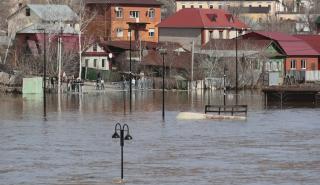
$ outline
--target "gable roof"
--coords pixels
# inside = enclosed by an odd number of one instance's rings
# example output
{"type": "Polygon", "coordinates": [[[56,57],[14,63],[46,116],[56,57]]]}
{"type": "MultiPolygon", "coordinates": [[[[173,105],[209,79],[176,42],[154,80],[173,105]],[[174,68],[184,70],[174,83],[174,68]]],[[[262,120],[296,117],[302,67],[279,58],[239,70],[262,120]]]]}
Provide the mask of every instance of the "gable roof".
{"type": "Polygon", "coordinates": [[[86,4],[113,4],[126,5],[124,4],[131,5],[155,5],[159,6],[163,4],[162,3],[156,0],[86,0],[86,4]]]}
{"type": "Polygon", "coordinates": [[[242,22],[236,18],[231,14],[226,12],[226,11],[218,9],[209,9],[189,8],[184,8],[186,9],[182,9],[176,13],[164,20],[160,23],[157,26],[161,28],[228,28],[235,27],[239,29],[247,29],[248,27],[242,22]]]}
{"type": "Polygon", "coordinates": [[[60,21],[60,20],[65,22],[66,21],[76,21],[79,19],[77,15],[70,7],[66,5],[48,4],[27,4],[8,17],[8,19],[15,15],[25,8],[29,8],[39,17],[43,20],[46,21],[60,21]]]}
{"type": "Polygon", "coordinates": [[[251,32],[241,36],[242,38],[247,39],[254,39],[259,40],[264,39],[264,40],[268,39],[277,42],[286,54],[286,55],[293,56],[316,56],[320,54],[319,52],[312,48],[309,44],[302,40],[294,36],[279,32],[268,32],[258,31],[256,32],[251,32]]]}

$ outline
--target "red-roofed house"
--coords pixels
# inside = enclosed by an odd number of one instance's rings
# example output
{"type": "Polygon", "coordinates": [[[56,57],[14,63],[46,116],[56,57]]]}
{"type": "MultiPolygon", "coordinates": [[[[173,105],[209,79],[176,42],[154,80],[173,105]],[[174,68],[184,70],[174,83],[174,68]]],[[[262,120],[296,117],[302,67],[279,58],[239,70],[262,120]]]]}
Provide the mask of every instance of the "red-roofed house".
{"type": "Polygon", "coordinates": [[[319,61],[320,52],[318,51],[304,40],[304,39],[283,33],[277,32],[251,32],[242,36],[243,39],[254,39],[259,40],[263,39],[263,40],[267,39],[275,41],[281,48],[286,55],[284,69],[286,75],[293,76],[296,80],[307,81],[311,81],[320,80],[320,76],[315,76],[308,71],[320,71],[320,59],[319,61]]]}
{"type": "MultiPolygon", "coordinates": [[[[293,35],[296,37],[306,42],[307,43],[315,50],[319,53],[320,53],[320,35],[293,35]]],[[[305,72],[307,73],[306,76],[308,81],[320,80],[320,64],[318,61],[318,69],[316,69],[316,65],[314,65],[308,66],[312,68],[308,70],[305,72]]]]}
{"type": "Polygon", "coordinates": [[[194,41],[196,45],[202,45],[206,43],[211,39],[229,39],[233,38],[237,36],[237,31],[241,34],[248,30],[248,26],[236,18],[231,14],[223,10],[217,9],[204,9],[190,8],[186,8],[179,11],[173,15],[164,20],[158,24],[159,30],[159,41],[173,41],[178,42],[184,46],[184,47],[189,48],[192,41],[194,41]]]}

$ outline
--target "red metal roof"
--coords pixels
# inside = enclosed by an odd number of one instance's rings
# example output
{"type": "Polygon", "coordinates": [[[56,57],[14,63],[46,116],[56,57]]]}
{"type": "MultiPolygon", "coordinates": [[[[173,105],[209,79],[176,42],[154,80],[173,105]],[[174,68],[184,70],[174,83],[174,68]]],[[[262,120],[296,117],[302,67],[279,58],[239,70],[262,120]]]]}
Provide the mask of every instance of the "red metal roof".
{"type": "Polygon", "coordinates": [[[160,23],[159,22],[158,27],[163,28],[224,28],[229,27],[227,28],[235,27],[239,29],[247,29],[248,27],[242,22],[230,14],[223,10],[217,9],[210,9],[188,8],[184,8],[186,9],[182,9],[176,13],[164,20],[160,23]]]}
{"type": "Polygon", "coordinates": [[[314,49],[306,42],[305,41],[294,36],[279,32],[268,32],[259,31],[255,32],[251,32],[246,34],[242,36],[241,37],[245,39],[251,39],[262,40],[268,39],[273,40],[279,44],[280,46],[288,56],[315,56],[320,55],[320,53],[314,49]]]}
{"type": "Polygon", "coordinates": [[[314,49],[320,53],[320,35],[294,35],[295,37],[300,39],[306,42],[307,43],[314,49]]]}

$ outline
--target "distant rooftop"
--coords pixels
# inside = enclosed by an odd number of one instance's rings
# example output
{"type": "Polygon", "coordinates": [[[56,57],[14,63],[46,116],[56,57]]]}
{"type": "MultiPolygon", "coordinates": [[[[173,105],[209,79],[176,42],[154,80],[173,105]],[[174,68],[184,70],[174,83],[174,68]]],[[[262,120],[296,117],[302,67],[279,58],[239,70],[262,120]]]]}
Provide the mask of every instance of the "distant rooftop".
{"type": "Polygon", "coordinates": [[[162,3],[156,0],[85,0],[86,4],[117,4],[121,5],[122,4],[139,5],[160,5],[158,6],[162,5],[162,3]]]}
{"type": "Polygon", "coordinates": [[[66,5],[62,5],[50,4],[51,5],[45,4],[27,4],[27,5],[21,8],[20,9],[10,16],[7,18],[9,19],[17,13],[21,11],[21,9],[25,8],[26,7],[30,8],[33,12],[43,20],[46,21],[73,21],[78,20],[78,16],[77,15],[70,7],[66,5]]]}

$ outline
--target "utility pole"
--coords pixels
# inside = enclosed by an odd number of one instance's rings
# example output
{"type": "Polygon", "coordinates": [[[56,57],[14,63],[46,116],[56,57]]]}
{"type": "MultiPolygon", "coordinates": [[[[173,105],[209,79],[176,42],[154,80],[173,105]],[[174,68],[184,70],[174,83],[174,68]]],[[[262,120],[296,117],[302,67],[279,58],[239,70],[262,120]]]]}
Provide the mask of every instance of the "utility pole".
{"type": "Polygon", "coordinates": [[[226,65],[225,63],[224,68],[223,80],[224,88],[224,92],[223,90],[224,96],[223,95],[224,98],[224,106],[226,106],[226,65]]]}
{"type": "Polygon", "coordinates": [[[44,87],[43,88],[43,98],[44,114],[44,119],[46,119],[46,30],[44,29],[42,29],[43,31],[44,40],[43,41],[44,47],[43,45],[44,51],[44,59],[43,74],[43,83],[44,87]]]}

